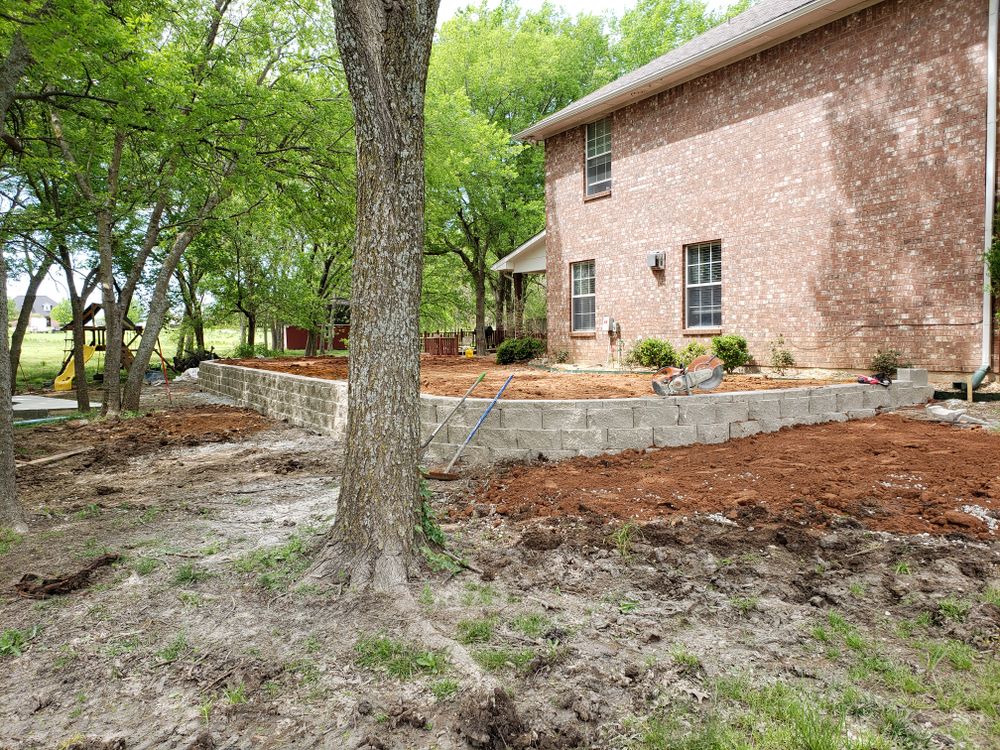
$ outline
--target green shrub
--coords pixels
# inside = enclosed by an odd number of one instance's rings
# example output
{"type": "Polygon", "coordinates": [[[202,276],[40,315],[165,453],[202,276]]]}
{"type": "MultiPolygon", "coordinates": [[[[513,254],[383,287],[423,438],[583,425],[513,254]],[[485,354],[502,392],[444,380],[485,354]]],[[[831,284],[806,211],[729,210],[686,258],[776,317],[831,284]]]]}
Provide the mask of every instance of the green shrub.
{"type": "Polygon", "coordinates": [[[686,367],[696,358],[708,353],[708,347],[697,341],[690,341],[678,354],[678,361],[680,365],[686,367]]]}
{"type": "Polygon", "coordinates": [[[883,375],[890,378],[896,378],[898,368],[909,368],[910,364],[904,362],[904,355],[898,350],[890,348],[885,350],[879,349],[873,357],[870,366],[873,373],[877,375],[883,375]]]}
{"type": "Polygon", "coordinates": [[[770,342],[770,349],[771,353],[770,362],[771,367],[780,375],[784,375],[787,369],[795,366],[795,361],[791,352],[785,348],[784,336],[780,335],[770,342]]]}
{"type": "Polygon", "coordinates": [[[232,357],[239,359],[249,359],[257,357],[267,358],[273,356],[277,353],[269,349],[263,344],[258,344],[252,345],[244,343],[235,346],[232,357]]]}
{"type": "Polygon", "coordinates": [[[676,366],[678,361],[676,352],[673,346],[666,340],[654,338],[646,338],[636,342],[628,356],[628,363],[649,368],[658,369],[669,366],[676,366]]]}
{"type": "Polygon", "coordinates": [[[531,338],[515,338],[506,340],[497,348],[496,360],[497,364],[507,364],[530,360],[539,356],[545,351],[545,346],[540,340],[531,338]]]}
{"type": "Polygon", "coordinates": [[[751,362],[751,357],[749,353],[747,340],[742,336],[733,334],[712,337],[712,353],[719,357],[722,361],[726,372],[730,372],[751,362]]]}

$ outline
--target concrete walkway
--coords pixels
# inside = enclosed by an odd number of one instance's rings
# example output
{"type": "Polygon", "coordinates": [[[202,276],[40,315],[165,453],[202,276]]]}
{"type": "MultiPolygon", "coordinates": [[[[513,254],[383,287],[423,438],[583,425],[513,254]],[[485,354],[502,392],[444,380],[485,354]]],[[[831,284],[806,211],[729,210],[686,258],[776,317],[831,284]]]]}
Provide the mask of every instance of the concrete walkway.
{"type": "MultiPolygon", "coordinates": [[[[13,397],[12,403],[15,420],[33,419],[72,413],[78,410],[75,398],[58,398],[32,395],[17,395],[13,397]]],[[[102,403],[98,402],[91,402],[91,409],[100,409],[102,403]]]]}

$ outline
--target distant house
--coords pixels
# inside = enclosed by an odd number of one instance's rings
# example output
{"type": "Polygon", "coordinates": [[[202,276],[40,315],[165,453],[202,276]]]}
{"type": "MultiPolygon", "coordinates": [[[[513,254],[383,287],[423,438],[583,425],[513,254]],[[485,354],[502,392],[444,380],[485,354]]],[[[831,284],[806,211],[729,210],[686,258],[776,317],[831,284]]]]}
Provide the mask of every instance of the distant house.
{"type": "MultiPolygon", "coordinates": [[[[51,313],[57,303],[49,297],[42,295],[38,295],[35,299],[29,319],[29,330],[33,332],[51,332],[54,328],[51,313]]],[[[25,300],[24,296],[18,296],[14,298],[15,305],[18,316],[25,300]]]]}
{"type": "Polygon", "coordinates": [[[566,350],[574,361],[604,361],[617,342],[658,335],[680,345],[721,333],[742,333],[759,361],[766,365],[770,341],[782,334],[800,365],[862,369],[880,346],[898,348],[917,365],[940,371],[969,373],[996,350],[989,296],[984,300],[983,248],[988,243],[995,192],[996,68],[987,63],[995,58],[996,0],[761,0],[747,11],[518,133],[520,140],[545,143],[547,229],[519,252],[496,266],[509,273],[538,272],[538,247],[544,244],[550,351],[566,350]]]}

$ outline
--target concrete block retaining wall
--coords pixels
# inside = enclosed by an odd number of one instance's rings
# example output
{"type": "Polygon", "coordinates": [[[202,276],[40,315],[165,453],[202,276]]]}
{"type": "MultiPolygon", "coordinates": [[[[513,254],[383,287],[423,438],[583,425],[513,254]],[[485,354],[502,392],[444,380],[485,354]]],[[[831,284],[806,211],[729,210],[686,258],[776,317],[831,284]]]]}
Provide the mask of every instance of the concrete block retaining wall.
{"type": "MultiPolygon", "coordinates": [[[[469,463],[597,455],[629,449],[682,446],[697,443],[718,443],[792,426],[870,417],[877,413],[928,401],[933,393],[925,370],[900,370],[897,381],[889,387],[849,384],[775,390],[701,394],[689,396],[588,400],[514,400],[498,402],[462,456],[469,463]]],[[[346,427],[347,382],[316,379],[263,370],[204,362],[198,380],[205,389],[231,398],[238,404],[290,423],[341,438],[346,427]]],[[[433,442],[426,462],[435,463],[451,457],[488,404],[489,399],[468,399],[433,442]]],[[[425,439],[457,404],[458,397],[421,395],[421,427],[425,439]]]]}

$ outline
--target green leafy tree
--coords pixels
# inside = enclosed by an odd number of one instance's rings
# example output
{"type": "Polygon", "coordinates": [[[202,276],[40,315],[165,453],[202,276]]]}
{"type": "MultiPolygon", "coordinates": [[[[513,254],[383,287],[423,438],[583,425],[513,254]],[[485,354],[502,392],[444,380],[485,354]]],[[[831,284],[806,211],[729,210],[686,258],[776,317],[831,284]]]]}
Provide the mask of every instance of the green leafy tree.
{"type": "Polygon", "coordinates": [[[71,303],[69,299],[58,302],[51,311],[51,316],[52,320],[60,325],[65,325],[73,320],[73,313],[71,303]]]}
{"type": "Polygon", "coordinates": [[[542,151],[511,141],[512,134],[581,97],[606,80],[607,43],[601,19],[591,15],[570,16],[548,4],[536,12],[523,13],[512,0],[506,0],[494,9],[485,3],[465,9],[441,26],[432,55],[427,94],[427,255],[452,258],[430,267],[464,270],[473,294],[477,350],[484,353],[488,290],[498,291],[495,312],[499,321],[507,314],[509,292],[488,267],[544,227],[544,167],[542,151]]]}
{"type": "Polygon", "coordinates": [[[638,0],[634,7],[612,22],[613,34],[617,40],[611,49],[611,69],[616,77],[640,67],[747,9],[754,0],[738,0],[725,9],[717,12],[710,11],[705,0],[638,0]]]}

